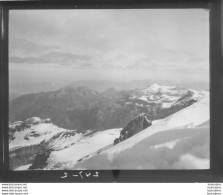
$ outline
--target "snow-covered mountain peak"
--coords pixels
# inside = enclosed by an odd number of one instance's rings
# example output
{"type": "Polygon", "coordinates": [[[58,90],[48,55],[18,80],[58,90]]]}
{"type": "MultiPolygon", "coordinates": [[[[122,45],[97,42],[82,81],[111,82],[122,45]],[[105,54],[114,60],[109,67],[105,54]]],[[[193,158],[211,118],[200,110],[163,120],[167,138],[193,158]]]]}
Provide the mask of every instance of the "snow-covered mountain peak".
{"type": "Polygon", "coordinates": [[[30,118],[26,120],[25,121],[25,122],[33,124],[34,123],[38,123],[43,122],[41,121],[43,120],[38,117],[34,117],[30,118]]]}
{"type": "Polygon", "coordinates": [[[148,93],[149,92],[160,92],[158,91],[163,92],[167,92],[176,88],[176,86],[169,86],[161,85],[154,83],[156,84],[153,84],[143,89],[142,88],[142,92],[148,93]]]}
{"type": "Polygon", "coordinates": [[[146,88],[142,89],[138,91],[134,94],[132,94],[131,99],[137,101],[138,104],[142,104],[154,107],[159,107],[167,109],[173,106],[180,105],[184,107],[190,105],[195,102],[201,100],[204,96],[208,96],[209,93],[204,91],[200,91],[173,86],[162,86],[157,84],[153,84],[146,88]]]}
{"type": "Polygon", "coordinates": [[[158,90],[161,86],[156,83],[153,84],[148,87],[152,90],[158,90]]]}

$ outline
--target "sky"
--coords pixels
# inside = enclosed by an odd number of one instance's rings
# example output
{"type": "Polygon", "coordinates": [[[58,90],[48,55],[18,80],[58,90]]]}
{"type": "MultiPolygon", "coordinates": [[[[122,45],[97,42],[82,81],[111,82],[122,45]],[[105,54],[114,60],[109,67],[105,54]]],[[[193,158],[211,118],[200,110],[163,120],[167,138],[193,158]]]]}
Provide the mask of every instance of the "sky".
{"type": "Polygon", "coordinates": [[[109,9],[104,10],[76,9],[74,10],[10,10],[9,19],[9,76],[10,82],[61,81],[68,82],[72,82],[76,80],[110,80],[125,81],[145,79],[165,80],[188,81],[195,82],[202,81],[209,82],[209,12],[202,9],[120,9],[113,10],[109,9]]]}

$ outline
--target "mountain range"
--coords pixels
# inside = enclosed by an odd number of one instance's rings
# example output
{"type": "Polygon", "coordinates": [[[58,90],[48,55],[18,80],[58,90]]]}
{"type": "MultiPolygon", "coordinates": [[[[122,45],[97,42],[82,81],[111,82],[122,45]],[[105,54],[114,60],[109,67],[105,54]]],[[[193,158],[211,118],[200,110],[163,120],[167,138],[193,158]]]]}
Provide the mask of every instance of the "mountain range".
{"type": "Polygon", "coordinates": [[[78,169],[80,168],[97,169],[99,165],[101,169],[124,169],[128,168],[132,169],[183,168],[188,167],[183,163],[185,158],[192,164],[189,168],[200,168],[194,164],[200,162],[201,168],[208,167],[208,163],[209,153],[203,151],[209,147],[208,141],[209,125],[209,91],[200,91],[172,86],[162,86],[157,84],[153,84],[145,88],[139,89],[118,91],[113,88],[100,92],[84,87],[67,86],[56,91],[44,92],[24,95],[10,101],[9,108],[9,127],[10,169],[78,169]],[[165,151],[174,158],[163,155],[168,159],[163,159],[161,163],[156,165],[158,158],[165,151]],[[166,167],[163,163],[166,162],[166,167]]]}
{"type": "Polygon", "coordinates": [[[113,88],[110,88],[100,93],[86,87],[71,87],[69,86],[56,91],[44,92],[24,95],[10,101],[9,106],[9,119],[11,123],[20,120],[25,120],[34,116],[42,118],[50,118],[55,125],[68,129],[75,129],[82,131],[92,129],[97,129],[102,130],[106,129],[123,127],[127,123],[133,119],[139,114],[144,113],[151,114],[152,120],[163,118],[181,109],[190,105],[198,100],[203,96],[202,91],[200,92],[188,89],[176,87],[161,86],[154,84],[146,88],[132,90],[118,91],[113,88]]]}
{"type": "MultiPolygon", "coordinates": [[[[63,87],[68,86],[75,88],[80,86],[89,88],[93,90],[95,90],[99,92],[103,92],[109,88],[113,88],[119,91],[122,90],[130,90],[138,88],[143,88],[147,87],[147,86],[157,82],[157,81],[153,80],[133,80],[124,82],[124,81],[101,80],[84,80],[74,81],[70,83],[68,82],[61,82],[57,80],[53,82],[51,81],[35,81],[27,82],[25,79],[24,81],[20,78],[21,79],[16,79],[12,76],[13,79],[9,81],[9,99],[11,100],[23,95],[30,93],[37,93],[41,92],[54,91],[58,90],[63,87]]],[[[182,86],[186,88],[192,88],[198,90],[209,90],[209,83],[207,82],[199,81],[195,82],[187,81],[178,81],[162,80],[158,80],[159,84],[162,85],[171,85],[182,86]]]]}

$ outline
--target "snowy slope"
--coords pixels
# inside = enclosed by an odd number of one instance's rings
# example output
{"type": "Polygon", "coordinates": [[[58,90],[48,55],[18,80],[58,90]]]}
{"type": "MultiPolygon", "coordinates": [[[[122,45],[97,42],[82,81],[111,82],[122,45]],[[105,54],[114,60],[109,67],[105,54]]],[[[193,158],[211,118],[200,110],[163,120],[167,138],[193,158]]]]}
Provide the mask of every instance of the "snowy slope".
{"type": "Polygon", "coordinates": [[[26,164],[28,165],[21,166],[13,170],[17,171],[21,171],[28,170],[28,168],[33,164],[26,164]]]}
{"type": "MultiPolygon", "coordinates": [[[[67,164],[65,167],[67,169],[74,169],[79,168],[96,169],[100,167],[102,169],[114,169],[119,168],[124,169],[147,168],[151,169],[156,168],[154,164],[145,163],[151,161],[149,153],[153,156],[155,151],[157,151],[157,155],[159,154],[158,150],[162,150],[164,148],[169,150],[173,150],[178,145],[182,145],[185,141],[186,145],[190,143],[188,147],[193,146],[192,142],[196,144],[202,144],[196,147],[200,148],[204,147],[208,148],[209,144],[207,139],[209,139],[209,127],[201,125],[209,120],[209,94],[207,91],[204,96],[201,100],[186,108],[164,119],[156,121],[153,125],[142,131],[130,138],[118,144],[105,149],[99,153],[96,153],[88,158],[84,159],[76,165],[67,164]],[[161,133],[174,137],[169,140],[164,138],[160,143],[160,138],[156,138],[158,142],[154,143],[151,138],[161,133]],[[179,136],[175,138],[175,134],[179,136]]],[[[181,161],[186,158],[191,161],[195,160],[191,164],[192,168],[198,168],[193,166],[198,162],[207,162],[207,159],[201,159],[195,156],[188,151],[189,155],[184,153],[188,150],[182,149],[181,153],[175,157],[177,162],[177,160],[181,161]]],[[[208,166],[201,166],[201,168],[208,168],[209,163],[203,163],[208,166]]],[[[208,158],[208,154],[206,154],[205,158],[208,158]]],[[[174,168],[178,167],[175,164],[174,168]]],[[[172,165],[168,167],[171,168],[172,165]]]]}
{"type": "Polygon", "coordinates": [[[90,155],[90,154],[99,150],[109,145],[113,144],[115,138],[119,137],[120,131],[122,129],[109,129],[111,130],[107,130],[100,132],[94,133],[93,135],[84,137],[83,138],[78,140],[79,141],[70,147],[63,150],[57,151],[52,152],[48,160],[48,167],[45,169],[57,169],[55,168],[63,169],[63,165],[68,165],[72,166],[74,164],[79,160],[85,157],[90,155]]]}

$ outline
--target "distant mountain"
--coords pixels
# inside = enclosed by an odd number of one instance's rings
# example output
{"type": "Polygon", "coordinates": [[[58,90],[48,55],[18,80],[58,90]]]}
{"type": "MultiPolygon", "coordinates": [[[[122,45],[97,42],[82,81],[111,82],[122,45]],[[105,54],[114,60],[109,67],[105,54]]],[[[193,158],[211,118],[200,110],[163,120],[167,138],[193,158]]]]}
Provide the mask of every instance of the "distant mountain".
{"type": "Polygon", "coordinates": [[[171,86],[162,86],[155,84],[148,87],[141,89],[116,91],[113,87],[101,93],[86,87],[73,87],[69,86],[53,92],[44,92],[33,94],[24,95],[10,101],[9,106],[9,118],[10,122],[13,122],[21,120],[25,120],[34,116],[42,118],[50,118],[54,124],[60,127],[68,129],[75,129],[81,131],[91,129],[96,129],[100,130],[123,127],[139,114],[143,113],[151,115],[151,120],[160,119],[164,118],[196,102],[205,95],[205,91],[199,91],[171,86]]]}
{"type": "Polygon", "coordinates": [[[149,80],[135,80],[126,82],[120,81],[99,80],[84,80],[82,81],[76,81],[69,84],[68,86],[73,87],[83,86],[97,91],[100,92],[102,92],[110,88],[113,88],[118,91],[123,90],[130,90],[138,88],[142,88],[147,86],[153,82],[149,80]]]}
{"type": "Polygon", "coordinates": [[[101,80],[85,80],[75,81],[71,83],[55,81],[56,82],[52,82],[36,81],[28,82],[20,80],[15,80],[13,79],[9,81],[9,100],[15,99],[16,98],[22,95],[33,93],[38,93],[43,92],[54,91],[58,90],[63,87],[67,86],[74,88],[82,86],[85,87],[101,92],[106,90],[109,88],[113,88],[118,91],[123,90],[131,90],[139,88],[143,88],[147,87],[147,86],[157,82],[161,85],[170,85],[181,86],[185,88],[192,88],[196,90],[209,90],[209,83],[207,82],[200,81],[196,82],[186,81],[181,81],[159,80],[139,80],[123,81],[101,80]]]}
{"type": "Polygon", "coordinates": [[[61,127],[65,127],[69,129],[85,128],[86,130],[89,127],[95,126],[93,118],[89,121],[85,120],[89,117],[84,115],[92,114],[95,112],[95,108],[97,108],[99,93],[97,92],[83,87],[73,88],[66,87],[56,91],[50,92],[44,92],[33,94],[24,95],[10,101],[9,106],[9,119],[11,122],[19,120],[24,120],[31,117],[36,116],[42,118],[49,118],[61,127]],[[75,122],[70,114],[77,115],[75,122]],[[78,125],[82,124],[83,126],[78,125]]]}
{"type": "MultiPolygon", "coordinates": [[[[120,90],[131,90],[144,88],[152,84],[157,82],[156,80],[134,80],[123,82],[125,81],[99,80],[84,80],[80,81],[75,81],[69,84],[68,86],[73,87],[83,86],[97,91],[100,92],[107,90],[109,88],[113,88],[119,91],[120,90]]],[[[181,86],[185,88],[192,88],[198,90],[209,90],[209,83],[200,81],[199,82],[181,81],[161,80],[159,80],[158,83],[161,85],[169,85],[181,86]]]]}
{"type": "Polygon", "coordinates": [[[36,82],[32,81],[27,82],[25,79],[25,81],[19,80],[15,80],[11,78],[11,80],[9,80],[9,100],[11,100],[23,95],[33,93],[45,92],[50,91],[54,91],[59,89],[62,87],[66,86],[68,84],[57,82],[46,82],[40,81],[36,82]]]}

